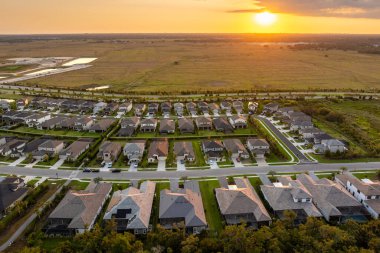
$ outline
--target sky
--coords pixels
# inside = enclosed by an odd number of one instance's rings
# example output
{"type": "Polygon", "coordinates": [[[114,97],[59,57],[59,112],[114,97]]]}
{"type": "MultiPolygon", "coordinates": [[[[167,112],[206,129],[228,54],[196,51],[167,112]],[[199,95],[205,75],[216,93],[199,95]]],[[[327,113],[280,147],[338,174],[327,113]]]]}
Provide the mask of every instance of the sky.
{"type": "Polygon", "coordinates": [[[0,0],[0,34],[102,33],[338,33],[361,34],[380,34],[380,0],[0,0]],[[254,17],[257,13],[266,11],[276,14],[277,19],[274,24],[263,26],[256,22],[254,17]]]}

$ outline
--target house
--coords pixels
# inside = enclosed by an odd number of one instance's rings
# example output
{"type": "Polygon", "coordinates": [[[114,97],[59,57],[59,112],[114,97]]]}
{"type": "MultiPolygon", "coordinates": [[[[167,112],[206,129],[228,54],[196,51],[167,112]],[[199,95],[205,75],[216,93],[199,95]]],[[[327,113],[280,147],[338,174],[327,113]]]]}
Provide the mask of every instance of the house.
{"type": "Polygon", "coordinates": [[[231,117],[230,116],[229,121],[230,123],[234,129],[245,128],[247,128],[247,121],[246,117],[245,117],[241,115],[236,115],[231,117]]]}
{"type": "Polygon", "coordinates": [[[342,186],[339,184],[325,178],[321,179],[313,178],[309,175],[303,174],[298,174],[297,178],[311,194],[313,202],[328,222],[341,224],[349,219],[360,221],[364,221],[368,219],[370,215],[363,205],[342,186]]]}
{"type": "Polygon", "coordinates": [[[175,131],[175,121],[170,119],[162,119],[161,121],[160,119],[160,123],[159,132],[161,134],[173,134],[175,131]]]}
{"type": "Polygon", "coordinates": [[[206,162],[209,163],[225,161],[224,152],[224,146],[221,141],[213,140],[204,140],[206,141],[202,141],[202,149],[206,157],[206,162]]]}
{"type": "Polygon", "coordinates": [[[311,128],[307,128],[301,129],[299,130],[299,134],[301,135],[303,139],[308,140],[308,142],[310,142],[314,139],[314,135],[324,133],[323,131],[317,128],[313,127],[311,128]]]}
{"type": "Polygon", "coordinates": [[[204,114],[209,112],[209,110],[208,103],[204,101],[200,101],[202,102],[198,102],[198,107],[203,113],[204,114]]]}
{"type": "Polygon", "coordinates": [[[53,157],[57,155],[63,150],[64,146],[64,142],[60,140],[53,140],[49,139],[41,143],[37,148],[37,150],[34,150],[32,153],[33,158],[40,160],[44,158],[45,157],[53,157]]]}
{"type": "Polygon", "coordinates": [[[26,140],[10,137],[4,137],[0,138],[0,154],[1,156],[14,157],[21,157],[23,153],[23,151],[25,147],[27,142],[26,140]]]}
{"type": "Polygon", "coordinates": [[[314,144],[321,144],[323,140],[327,140],[334,139],[333,137],[328,134],[327,134],[323,132],[324,133],[318,134],[314,134],[314,136],[313,140],[314,144]]]}
{"type": "Polygon", "coordinates": [[[221,109],[225,111],[231,111],[232,109],[232,104],[228,101],[222,101],[220,105],[221,109]]]}
{"type": "Polygon", "coordinates": [[[256,102],[254,102],[250,101],[249,103],[248,101],[248,106],[249,114],[254,114],[258,107],[258,103],[256,102]]]}
{"type": "Polygon", "coordinates": [[[0,218],[2,218],[7,211],[8,210],[13,207],[16,202],[19,201],[25,197],[28,191],[28,187],[25,187],[24,181],[22,178],[16,177],[0,177],[0,218]]]}
{"type": "Polygon", "coordinates": [[[151,116],[155,116],[158,112],[159,108],[159,104],[157,103],[149,103],[148,106],[148,115],[151,116]]]}
{"type": "Polygon", "coordinates": [[[182,118],[178,120],[178,128],[182,135],[183,134],[187,134],[185,133],[191,134],[195,132],[195,128],[194,125],[193,120],[185,118],[182,118]]]}
{"type": "Polygon", "coordinates": [[[210,105],[209,103],[209,108],[214,115],[218,115],[220,112],[220,106],[216,103],[211,103],[210,105]]]}
{"type": "Polygon", "coordinates": [[[237,114],[242,114],[244,109],[244,105],[242,101],[233,101],[232,103],[232,107],[233,107],[237,114]]]}
{"type": "Polygon", "coordinates": [[[10,102],[8,100],[0,99],[0,109],[3,109],[1,110],[6,111],[10,110],[10,102]]]}
{"type": "Polygon", "coordinates": [[[265,200],[266,200],[273,212],[275,216],[283,220],[286,216],[283,214],[287,211],[293,211],[296,215],[295,223],[297,224],[304,223],[308,217],[322,217],[322,215],[313,202],[313,197],[309,191],[304,187],[300,181],[294,180],[290,177],[286,176],[278,177],[279,182],[261,185],[260,188],[265,200]]]}
{"type": "Polygon", "coordinates": [[[128,118],[123,118],[121,121],[121,128],[118,133],[118,136],[131,136],[135,133],[137,129],[140,124],[140,118],[138,117],[132,117],[128,118]]]}
{"type": "Polygon", "coordinates": [[[247,138],[247,147],[254,157],[263,158],[264,156],[270,152],[270,146],[268,142],[264,139],[253,138],[249,138],[248,140],[247,138]]]}
{"type": "Polygon", "coordinates": [[[44,130],[50,130],[55,128],[63,121],[67,119],[66,117],[59,116],[48,119],[40,124],[37,125],[37,129],[44,130]]]}
{"type": "Polygon", "coordinates": [[[56,124],[56,129],[74,129],[75,127],[75,123],[77,122],[78,118],[65,118],[64,120],[56,124]]]}
{"type": "Polygon", "coordinates": [[[295,112],[295,108],[293,107],[281,107],[283,108],[280,108],[277,110],[277,114],[289,119],[290,118],[290,114],[294,112],[295,112]]]}
{"type": "Polygon", "coordinates": [[[93,114],[97,114],[102,111],[107,107],[107,103],[103,102],[100,102],[96,103],[93,107],[93,114]]]}
{"type": "Polygon", "coordinates": [[[86,131],[90,129],[90,127],[94,124],[94,120],[92,118],[88,117],[80,117],[79,119],[78,117],[74,123],[74,129],[77,131],[86,131]]]}
{"type": "Polygon", "coordinates": [[[268,114],[272,114],[276,112],[277,112],[277,111],[279,108],[279,104],[277,103],[269,103],[265,105],[264,104],[263,113],[268,114]]]}
{"type": "Polygon", "coordinates": [[[187,233],[198,234],[207,228],[207,224],[201,195],[198,182],[196,181],[185,181],[183,188],[179,188],[178,183],[172,180],[170,190],[165,189],[160,192],[159,221],[160,225],[167,229],[172,229],[175,227],[184,227],[187,233]]]}
{"type": "Polygon", "coordinates": [[[89,128],[89,132],[98,133],[103,133],[107,131],[109,127],[110,127],[115,123],[115,119],[109,118],[103,118],[94,124],[89,128]]]}
{"type": "Polygon", "coordinates": [[[214,118],[213,120],[213,124],[216,130],[224,133],[231,133],[233,132],[233,128],[226,118],[214,118]]]}
{"type": "Polygon", "coordinates": [[[192,162],[195,161],[195,155],[192,142],[190,141],[182,141],[178,142],[175,142],[174,145],[174,156],[175,156],[177,160],[188,161],[192,162]]]}
{"type": "Polygon", "coordinates": [[[29,125],[27,126],[30,127],[35,127],[47,120],[48,120],[52,117],[51,116],[50,114],[41,113],[38,113],[34,114],[25,119],[25,124],[29,125]]]}
{"type": "Polygon", "coordinates": [[[174,110],[177,116],[183,116],[184,110],[184,104],[179,102],[175,103],[174,104],[174,110]]]}
{"type": "Polygon", "coordinates": [[[92,140],[90,139],[80,139],[76,141],[75,141],[66,148],[60,152],[59,157],[60,159],[64,159],[67,161],[72,161],[70,162],[76,161],[79,157],[81,155],[89,149],[92,142],[92,140]]]}
{"type": "Polygon", "coordinates": [[[120,144],[115,142],[106,141],[100,146],[99,151],[97,155],[97,159],[99,160],[103,160],[102,163],[103,164],[104,164],[108,167],[112,167],[113,162],[115,162],[118,158],[121,152],[122,148],[120,144]]]}
{"type": "Polygon", "coordinates": [[[104,221],[108,221],[113,220],[116,224],[116,228],[117,232],[130,232],[137,235],[146,234],[150,231],[152,227],[150,221],[155,190],[156,183],[151,181],[144,181],[141,185],[139,190],[137,187],[131,186],[126,189],[117,191],[114,192],[108,206],[104,216],[104,221]]]}
{"type": "Polygon", "coordinates": [[[70,190],[49,216],[47,220],[47,224],[43,230],[46,234],[51,235],[72,236],[78,233],[83,233],[92,229],[98,216],[101,212],[103,207],[112,190],[112,183],[102,183],[96,184],[91,182],[84,191],[76,191],[70,190]]]}
{"type": "Polygon", "coordinates": [[[172,104],[169,102],[165,102],[161,103],[161,111],[164,116],[167,115],[165,116],[169,116],[172,109],[172,104]]]}
{"type": "Polygon", "coordinates": [[[231,154],[231,158],[235,159],[238,158],[248,159],[249,158],[249,154],[245,147],[241,141],[240,139],[225,139],[224,141],[223,139],[223,144],[227,151],[230,156],[231,154]]]}
{"type": "Polygon", "coordinates": [[[29,103],[29,99],[27,98],[20,98],[22,99],[18,99],[16,102],[16,108],[19,110],[23,110],[27,107],[29,103]]]}
{"type": "Polygon", "coordinates": [[[295,120],[290,122],[290,130],[293,131],[297,131],[301,129],[309,129],[314,128],[314,126],[312,122],[307,120],[295,120]]]}
{"type": "Polygon", "coordinates": [[[146,105],[144,104],[136,104],[134,107],[134,112],[135,116],[141,117],[145,111],[146,109],[146,105]]]}
{"type": "Polygon", "coordinates": [[[148,163],[156,163],[159,161],[165,161],[167,158],[169,150],[169,145],[167,140],[156,140],[151,142],[148,152],[148,163]]]}
{"type": "Polygon", "coordinates": [[[125,114],[131,111],[133,106],[132,102],[125,102],[121,104],[120,105],[118,110],[120,114],[121,113],[125,114]]]}
{"type": "Polygon", "coordinates": [[[144,154],[146,143],[146,141],[144,140],[135,140],[125,144],[123,151],[124,156],[127,157],[128,161],[128,164],[139,164],[142,160],[144,154]]]}
{"type": "Polygon", "coordinates": [[[345,173],[343,174],[339,174],[335,176],[335,181],[339,183],[350,193],[359,201],[361,202],[374,219],[378,219],[380,215],[380,181],[373,181],[367,178],[361,180],[349,173],[345,173]]]}
{"type": "Polygon", "coordinates": [[[140,131],[143,132],[155,132],[157,125],[157,119],[156,119],[150,118],[152,119],[143,119],[141,122],[140,127],[140,131]]]}
{"type": "Polygon", "coordinates": [[[336,139],[327,139],[321,141],[321,144],[317,144],[313,146],[313,149],[316,154],[322,154],[328,152],[332,153],[336,153],[340,152],[341,153],[345,151],[346,149],[345,145],[340,141],[336,139]]]}
{"type": "Polygon", "coordinates": [[[212,122],[211,118],[207,117],[202,117],[204,116],[200,117],[199,117],[195,119],[195,123],[199,131],[200,130],[211,130],[212,128],[212,122]]]}
{"type": "Polygon", "coordinates": [[[104,109],[104,113],[110,115],[111,115],[117,111],[119,107],[119,104],[118,104],[114,102],[110,102],[112,103],[108,103],[106,107],[104,109]]]}
{"type": "Polygon", "coordinates": [[[194,115],[198,114],[197,113],[197,104],[193,102],[190,102],[186,103],[186,108],[189,113],[189,114],[194,115]]]}
{"type": "Polygon", "coordinates": [[[227,179],[223,178],[219,180],[221,187],[215,189],[215,194],[220,211],[227,225],[234,225],[244,223],[249,226],[256,228],[263,226],[269,226],[271,223],[271,218],[255,190],[247,178],[235,178],[234,180],[235,184],[227,184],[227,179]]]}

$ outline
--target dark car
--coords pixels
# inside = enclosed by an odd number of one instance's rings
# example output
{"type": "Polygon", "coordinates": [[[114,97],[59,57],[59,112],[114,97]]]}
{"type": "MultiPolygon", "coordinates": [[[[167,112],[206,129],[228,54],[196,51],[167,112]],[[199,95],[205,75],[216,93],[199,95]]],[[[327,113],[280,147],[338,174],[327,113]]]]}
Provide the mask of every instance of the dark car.
{"type": "Polygon", "coordinates": [[[92,172],[91,169],[87,168],[85,168],[84,167],[83,172],[88,173],[88,172],[92,172]]]}

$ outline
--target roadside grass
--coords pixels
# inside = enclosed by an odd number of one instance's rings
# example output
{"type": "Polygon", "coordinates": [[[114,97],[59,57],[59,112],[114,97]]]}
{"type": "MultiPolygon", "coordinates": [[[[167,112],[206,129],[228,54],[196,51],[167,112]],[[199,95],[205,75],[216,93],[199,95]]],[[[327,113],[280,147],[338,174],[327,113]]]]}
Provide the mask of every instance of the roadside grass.
{"type": "Polygon", "coordinates": [[[212,180],[214,181],[203,181],[199,182],[205,213],[209,228],[212,233],[219,233],[223,228],[223,219],[220,213],[218,208],[218,204],[215,196],[214,191],[215,188],[219,188],[220,186],[219,182],[216,180],[212,180]]]}
{"type": "Polygon", "coordinates": [[[76,137],[97,137],[101,136],[97,133],[84,132],[80,131],[62,130],[41,130],[24,126],[21,126],[11,130],[15,132],[25,133],[45,135],[59,136],[76,137]]]}
{"type": "Polygon", "coordinates": [[[68,186],[70,188],[74,190],[78,190],[77,191],[86,189],[86,188],[89,184],[90,182],[79,181],[77,180],[73,180],[73,182],[72,180],[68,186]]]}
{"type": "Polygon", "coordinates": [[[317,160],[318,160],[319,163],[350,163],[369,162],[380,162],[380,158],[362,158],[344,159],[334,159],[326,157],[325,155],[309,154],[312,157],[317,160]]]}
{"type": "Polygon", "coordinates": [[[36,164],[38,166],[51,166],[55,164],[59,159],[59,157],[57,156],[50,158],[46,161],[41,161],[36,164]]]}

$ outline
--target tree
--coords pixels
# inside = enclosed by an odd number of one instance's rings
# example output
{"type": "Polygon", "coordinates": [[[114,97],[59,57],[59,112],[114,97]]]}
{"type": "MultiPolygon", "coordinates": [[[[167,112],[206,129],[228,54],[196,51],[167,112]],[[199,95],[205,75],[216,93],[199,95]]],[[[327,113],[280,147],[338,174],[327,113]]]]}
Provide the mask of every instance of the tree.
{"type": "Polygon", "coordinates": [[[270,170],[268,173],[268,175],[270,175],[272,180],[276,180],[275,179],[276,172],[274,170],[270,170]]]}
{"type": "Polygon", "coordinates": [[[347,167],[344,167],[344,166],[340,168],[341,172],[342,175],[344,173],[348,170],[347,167]]]}
{"type": "Polygon", "coordinates": [[[99,183],[103,180],[101,177],[97,177],[93,179],[94,183],[98,184],[99,183]]]}

